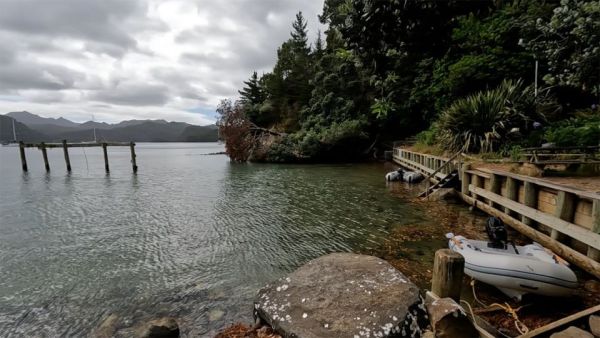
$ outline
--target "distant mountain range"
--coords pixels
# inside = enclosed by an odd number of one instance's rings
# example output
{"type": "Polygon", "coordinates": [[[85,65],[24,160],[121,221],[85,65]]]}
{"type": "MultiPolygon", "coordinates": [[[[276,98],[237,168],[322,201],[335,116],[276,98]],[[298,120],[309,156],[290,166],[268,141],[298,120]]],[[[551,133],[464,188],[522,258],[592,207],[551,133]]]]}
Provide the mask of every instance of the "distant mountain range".
{"type": "Polygon", "coordinates": [[[218,140],[218,131],[216,125],[204,126],[199,126],[181,122],[168,122],[164,120],[129,120],[114,124],[102,123],[91,121],[83,123],[78,123],[62,118],[46,118],[27,112],[13,112],[0,116],[0,141],[13,141],[13,119],[17,136],[17,140],[29,142],[57,142],[65,139],[71,142],[94,141],[94,129],[97,140],[102,141],[126,142],[130,141],[143,142],[213,142],[218,140]]]}

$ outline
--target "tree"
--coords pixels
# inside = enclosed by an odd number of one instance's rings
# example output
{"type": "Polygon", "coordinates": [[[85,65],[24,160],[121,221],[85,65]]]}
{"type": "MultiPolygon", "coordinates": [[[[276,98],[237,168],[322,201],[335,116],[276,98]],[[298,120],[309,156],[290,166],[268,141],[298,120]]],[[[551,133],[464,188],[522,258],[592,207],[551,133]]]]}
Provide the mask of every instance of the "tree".
{"type": "Polygon", "coordinates": [[[547,73],[542,77],[549,85],[560,85],[577,87],[584,91],[600,94],[600,3],[596,0],[561,0],[560,6],[556,7],[551,18],[540,18],[534,23],[538,34],[535,38],[523,42],[539,59],[547,63],[547,73]]]}
{"type": "Polygon", "coordinates": [[[241,95],[241,104],[256,105],[261,104],[265,101],[265,96],[260,84],[257,73],[258,72],[254,71],[249,80],[242,82],[247,86],[242,88],[243,89],[237,92],[241,95]]]}

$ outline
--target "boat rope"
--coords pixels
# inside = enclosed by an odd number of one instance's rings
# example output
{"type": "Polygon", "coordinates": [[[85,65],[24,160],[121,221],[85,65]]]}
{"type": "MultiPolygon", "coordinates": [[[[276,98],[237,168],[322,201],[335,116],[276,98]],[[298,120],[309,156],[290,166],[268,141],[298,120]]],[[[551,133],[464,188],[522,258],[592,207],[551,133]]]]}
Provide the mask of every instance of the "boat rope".
{"type": "Polygon", "coordinates": [[[473,296],[476,302],[478,302],[484,309],[482,310],[487,310],[491,309],[495,307],[503,310],[510,315],[513,319],[515,327],[520,334],[523,335],[529,332],[529,328],[519,319],[517,312],[527,305],[521,306],[517,308],[513,308],[507,303],[501,304],[497,303],[493,303],[489,305],[487,305],[478,299],[475,288],[475,279],[472,279],[470,283],[472,290],[473,296]]]}

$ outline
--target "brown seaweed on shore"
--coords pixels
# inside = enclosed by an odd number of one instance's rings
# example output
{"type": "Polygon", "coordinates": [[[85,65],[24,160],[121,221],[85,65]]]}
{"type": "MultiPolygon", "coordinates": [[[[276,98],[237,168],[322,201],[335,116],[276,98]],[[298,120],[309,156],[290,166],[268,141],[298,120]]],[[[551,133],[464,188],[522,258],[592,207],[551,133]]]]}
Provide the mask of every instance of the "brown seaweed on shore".
{"type": "Polygon", "coordinates": [[[268,326],[256,327],[252,327],[245,325],[241,323],[236,323],[226,328],[216,335],[215,338],[281,338],[281,336],[275,332],[272,328],[268,326]]]}

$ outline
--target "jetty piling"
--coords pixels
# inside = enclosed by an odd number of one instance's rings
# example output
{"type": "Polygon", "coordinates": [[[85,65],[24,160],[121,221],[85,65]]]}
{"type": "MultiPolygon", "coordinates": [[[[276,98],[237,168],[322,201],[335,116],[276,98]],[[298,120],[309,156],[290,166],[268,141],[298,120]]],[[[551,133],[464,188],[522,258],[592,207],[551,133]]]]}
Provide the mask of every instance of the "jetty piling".
{"type": "Polygon", "coordinates": [[[103,154],[104,158],[105,168],[106,173],[108,173],[110,172],[109,165],[107,149],[107,143],[102,143],[103,154]]]}
{"type": "Polygon", "coordinates": [[[461,254],[449,249],[440,249],[435,252],[434,265],[432,275],[432,284],[431,291],[440,298],[452,298],[455,302],[460,303],[460,297],[464,272],[464,266],[465,262],[464,258],[461,254]]]}
{"type": "Polygon", "coordinates": [[[130,146],[131,155],[131,159],[132,167],[134,173],[137,173],[138,167],[136,161],[135,147],[135,143],[134,142],[130,142],[129,146],[130,146]]]}
{"type": "Polygon", "coordinates": [[[70,160],[69,156],[68,149],[67,141],[65,140],[62,141],[63,146],[64,158],[65,158],[66,168],[68,172],[71,172],[71,167],[70,160]]]}
{"type": "Polygon", "coordinates": [[[39,147],[41,149],[43,157],[45,168],[48,173],[50,170],[49,162],[48,159],[46,146],[44,142],[42,142],[39,147]]]}
{"type": "Polygon", "coordinates": [[[25,172],[29,171],[28,170],[27,162],[26,158],[24,142],[20,140],[19,145],[20,157],[22,166],[22,170],[25,172]]]}
{"type": "Polygon", "coordinates": [[[22,141],[19,142],[19,149],[22,167],[23,172],[27,172],[28,168],[25,149],[28,148],[37,148],[41,150],[46,171],[50,172],[50,166],[47,153],[47,149],[58,148],[62,148],[63,150],[67,172],[71,172],[72,169],[68,149],[69,148],[98,147],[102,147],[105,167],[105,171],[108,173],[110,168],[109,167],[108,153],[107,148],[110,146],[115,146],[130,147],[132,168],[134,173],[137,173],[138,168],[136,160],[135,147],[135,142],[107,142],[73,143],[69,143],[64,139],[61,143],[47,143],[43,142],[39,143],[26,143],[22,141]]]}

